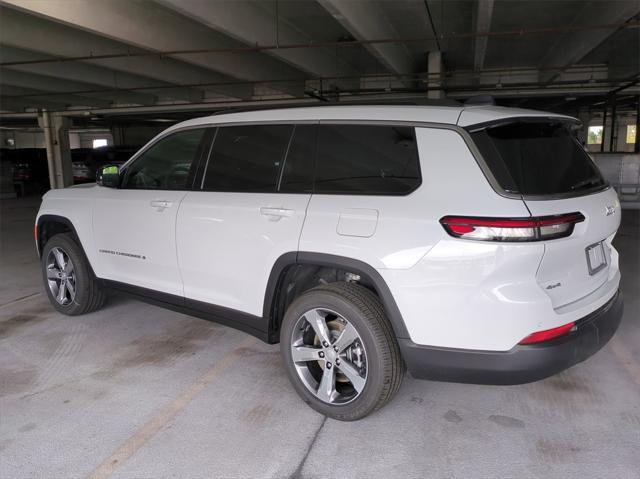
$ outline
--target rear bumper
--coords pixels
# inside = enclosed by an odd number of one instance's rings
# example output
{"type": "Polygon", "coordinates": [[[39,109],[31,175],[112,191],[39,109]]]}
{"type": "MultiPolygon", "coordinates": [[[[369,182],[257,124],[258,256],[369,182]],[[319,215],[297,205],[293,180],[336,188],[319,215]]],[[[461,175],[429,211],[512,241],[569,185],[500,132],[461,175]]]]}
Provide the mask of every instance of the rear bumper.
{"type": "Polygon", "coordinates": [[[482,351],[431,347],[418,345],[407,339],[400,339],[399,342],[403,357],[412,375],[417,378],[466,383],[503,385],[528,383],[545,378],[568,368],[592,356],[610,340],[619,326],[623,311],[623,301],[620,293],[616,292],[615,296],[600,308],[576,322],[577,329],[565,336],[551,341],[535,345],[519,345],[506,352],[482,351]]]}

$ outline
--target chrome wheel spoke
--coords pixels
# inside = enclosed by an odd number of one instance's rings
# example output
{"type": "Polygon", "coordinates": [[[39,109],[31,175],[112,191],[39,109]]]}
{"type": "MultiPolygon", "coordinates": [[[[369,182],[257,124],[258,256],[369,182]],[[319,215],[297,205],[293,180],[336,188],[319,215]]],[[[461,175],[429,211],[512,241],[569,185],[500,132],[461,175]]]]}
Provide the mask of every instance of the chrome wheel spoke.
{"type": "Polygon", "coordinates": [[[335,385],[335,368],[331,367],[325,367],[316,395],[322,400],[326,402],[333,402],[333,399],[336,392],[335,385]]]}
{"type": "Polygon", "coordinates": [[[334,345],[338,352],[341,352],[353,343],[359,336],[355,328],[352,324],[348,323],[340,335],[335,342],[334,345]]]}
{"type": "Polygon", "coordinates": [[[75,285],[73,281],[69,279],[65,283],[67,290],[69,291],[70,299],[73,300],[75,296],[75,285]]]}
{"type": "Polygon", "coordinates": [[[47,268],[47,279],[50,280],[58,280],[59,278],[60,271],[54,267],[49,267],[51,268],[47,268]]]}
{"type": "Polygon", "coordinates": [[[64,254],[61,249],[57,248],[53,248],[52,252],[54,256],[55,260],[57,266],[60,271],[64,271],[66,266],[66,262],[64,256],[64,254]]]}
{"type": "Polygon", "coordinates": [[[59,286],[56,298],[57,302],[63,305],[66,300],[66,294],[67,290],[66,287],[66,283],[62,280],[59,286]]]}
{"type": "Polygon", "coordinates": [[[315,309],[305,314],[305,318],[312,327],[321,343],[325,343],[330,344],[331,342],[329,332],[325,318],[321,316],[318,310],[315,309]]]}
{"type": "Polygon", "coordinates": [[[293,346],[292,349],[292,358],[294,362],[299,362],[316,361],[320,360],[319,353],[321,349],[313,347],[307,346],[293,346]]]}
{"type": "Polygon", "coordinates": [[[68,276],[72,275],[74,271],[74,267],[72,262],[70,260],[66,263],[64,271],[68,276]]]}
{"type": "Polygon", "coordinates": [[[342,360],[338,368],[347,378],[351,383],[356,391],[359,393],[363,390],[366,382],[366,379],[362,377],[356,369],[348,362],[346,360],[342,360]]]}

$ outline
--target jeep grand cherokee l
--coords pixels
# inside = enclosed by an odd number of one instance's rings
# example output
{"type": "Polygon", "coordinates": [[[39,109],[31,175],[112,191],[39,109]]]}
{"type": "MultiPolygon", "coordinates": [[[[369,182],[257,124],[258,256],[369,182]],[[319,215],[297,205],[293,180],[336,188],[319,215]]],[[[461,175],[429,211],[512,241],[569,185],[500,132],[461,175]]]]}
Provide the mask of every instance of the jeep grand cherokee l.
{"type": "Polygon", "coordinates": [[[356,420],[383,406],[398,391],[406,366],[415,377],[475,383],[516,384],[545,378],[591,356],[613,336],[622,315],[617,252],[611,244],[620,222],[619,200],[572,134],[575,119],[548,113],[492,107],[335,106],[232,113],[185,121],[158,135],[122,166],[107,166],[100,169],[96,183],[46,193],[36,221],[36,237],[47,294],[56,310],[73,316],[101,308],[106,291],[117,291],[240,329],[270,343],[280,343],[285,369],[301,399],[320,412],[340,420],[356,420]]]}

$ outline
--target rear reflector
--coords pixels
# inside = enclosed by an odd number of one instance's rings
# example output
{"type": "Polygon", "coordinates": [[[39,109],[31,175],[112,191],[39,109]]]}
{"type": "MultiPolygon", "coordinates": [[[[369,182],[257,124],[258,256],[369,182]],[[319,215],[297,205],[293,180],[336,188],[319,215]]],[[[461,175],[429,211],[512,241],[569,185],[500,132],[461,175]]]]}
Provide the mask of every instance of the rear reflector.
{"type": "Polygon", "coordinates": [[[479,217],[445,216],[440,221],[447,233],[454,237],[459,238],[486,241],[539,241],[560,238],[572,235],[575,224],[584,221],[585,217],[579,211],[562,215],[524,218],[493,218],[479,217]]]}
{"type": "Polygon", "coordinates": [[[565,325],[555,328],[547,330],[534,333],[528,336],[518,344],[525,345],[534,344],[549,341],[565,335],[569,333],[575,326],[575,322],[572,322],[565,325]]]}

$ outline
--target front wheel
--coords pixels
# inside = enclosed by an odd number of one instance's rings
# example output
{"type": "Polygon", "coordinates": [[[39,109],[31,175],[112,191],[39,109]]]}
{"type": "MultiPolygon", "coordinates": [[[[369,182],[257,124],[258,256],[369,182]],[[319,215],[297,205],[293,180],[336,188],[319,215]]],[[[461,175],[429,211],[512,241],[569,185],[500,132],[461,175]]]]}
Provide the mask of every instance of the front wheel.
{"type": "Polygon", "coordinates": [[[42,252],[41,267],[47,294],[52,305],[60,312],[67,315],[76,315],[88,313],[98,309],[102,306],[105,296],[97,280],[92,273],[81,249],[69,234],[64,233],[53,236],[45,245],[42,252]]]}
{"type": "Polygon", "coordinates": [[[395,337],[378,298],[363,286],[351,283],[334,283],[307,291],[295,300],[286,311],[281,330],[281,351],[287,372],[294,387],[303,400],[320,413],[339,420],[357,420],[378,409],[388,402],[399,389],[404,373],[404,366],[395,337]]]}

